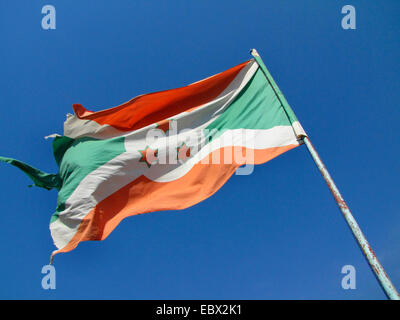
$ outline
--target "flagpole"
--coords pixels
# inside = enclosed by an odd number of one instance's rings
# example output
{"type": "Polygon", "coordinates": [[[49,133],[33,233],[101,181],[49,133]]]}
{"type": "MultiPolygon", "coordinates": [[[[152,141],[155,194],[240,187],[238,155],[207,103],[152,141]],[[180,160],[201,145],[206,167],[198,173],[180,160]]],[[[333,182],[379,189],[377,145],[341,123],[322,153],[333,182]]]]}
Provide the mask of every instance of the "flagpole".
{"type": "Polygon", "coordinates": [[[303,140],[314,161],[327,184],[339,207],[344,217],[367,260],[376,277],[388,298],[392,300],[400,300],[400,297],[390,279],[375,254],[364,235],[337,187],[310,140],[306,135],[302,140],[303,140]]]}
{"type": "MultiPolygon", "coordinates": [[[[326,182],[344,217],[356,240],[378,281],[388,298],[392,300],[400,300],[400,296],[375,254],[361,230],[359,226],[333,180],[318,154],[311,142],[309,138],[299,124],[300,130],[294,127],[295,132],[298,137],[306,146],[321,174],[326,182]]],[[[277,86],[271,75],[255,49],[251,49],[251,53],[264,73],[269,83],[272,87],[283,107],[288,115],[291,122],[297,122],[297,119],[283,95],[277,86]]]]}

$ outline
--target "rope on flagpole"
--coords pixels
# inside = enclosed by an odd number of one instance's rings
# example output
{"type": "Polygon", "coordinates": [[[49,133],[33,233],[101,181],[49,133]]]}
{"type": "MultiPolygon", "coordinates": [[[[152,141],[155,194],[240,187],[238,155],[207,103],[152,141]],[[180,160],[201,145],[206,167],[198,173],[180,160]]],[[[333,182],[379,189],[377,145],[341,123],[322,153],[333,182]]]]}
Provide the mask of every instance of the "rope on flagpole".
{"type": "Polygon", "coordinates": [[[298,139],[305,144],[320,172],[326,182],[340,209],[357,242],[368,262],[380,285],[389,299],[394,300],[400,300],[400,296],[375,254],[361,230],[359,226],[329,173],[318,154],[307,135],[304,131],[297,119],[293,111],[280,90],[279,89],[255,48],[251,52],[267,79],[272,88],[285,111],[293,127],[295,133],[298,139]]]}

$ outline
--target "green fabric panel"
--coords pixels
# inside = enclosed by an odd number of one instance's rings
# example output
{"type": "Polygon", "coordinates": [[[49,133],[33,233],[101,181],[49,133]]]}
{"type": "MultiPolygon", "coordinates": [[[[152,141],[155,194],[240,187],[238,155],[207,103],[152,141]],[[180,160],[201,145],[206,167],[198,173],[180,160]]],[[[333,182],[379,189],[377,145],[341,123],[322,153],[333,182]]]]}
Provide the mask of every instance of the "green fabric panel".
{"type": "Polygon", "coordinates": [[[276,126],[285,125],[290,126],[291,124],[280,102],[271,86],[265,77],[260,67],[249,82],[238,95],[226,110],[214,121],[205,129],[211,130],[214,129],[219,130],[212,136],[215,138],[221,134],[224,130],[235,129],[269,129],[276,126]]]}
{"type": "Polygon", "coordinates": [[[67,149],[72,145],[75,140],[71,138],[64,136],[57,136],[53,141],[52,145],[53,147],[53,151],[54,157],[58,166],[59,167],[60,167],[61,161],[67,149]]]}
{"type": "Polygon", "coordinates": [[[62,182],[58,174],[50,174],[37,169],[21,161],[14,159],[0,156],[0,161],[8,163],[20,169],[33,181],[36,186],[44,188],[48,190],[55,188],[59,190],[61,188],[62,182]]]}
{"type": "Polygon", "coordinates": [[[90,173],[125,151],[124,137],[119,137],[111,139],[100,140],[85,137],[74,140],[66,137],[61,137],[55,139],[53,146],[55,158],[60,167],[59,174],[63,182],[62,187],[58,194],[56,213],[52,217],[50,223],[58,219],[59,213],[65,209],[65,202],[84,178],[90,173]]]}
{"type": "Polygon", "coordinates": [[[268,82],[272,87],[274,91],[275,94],[280,101],[286,114],[289,119],[291,124],[292,124],[298,120],[295,114],[290,106],[287,101],[285,97],[275,82],[272,76],[265,65],[261,58],[258,56],[254,56],[255,59],[258,64],[266,77],[268,82]]]}

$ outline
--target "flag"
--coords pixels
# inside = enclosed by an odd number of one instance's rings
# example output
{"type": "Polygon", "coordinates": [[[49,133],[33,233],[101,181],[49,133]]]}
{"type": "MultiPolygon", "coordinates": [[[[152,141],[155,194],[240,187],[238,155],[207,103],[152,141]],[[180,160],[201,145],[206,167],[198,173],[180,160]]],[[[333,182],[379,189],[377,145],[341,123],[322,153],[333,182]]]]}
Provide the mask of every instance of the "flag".
{"type": "Polygon", "coordinates": [[[264,163],[281,154],[300,145],[299,133],[302,129],[291,109],[284,107],[285,103],[273,82],[261,67],[256,57],[223,72],[183,87],[138,96],[121,105],[95,112],[88,110],[79,104],[73,105],[74,115],[68,114],[64,126],[64,136],[55,136],[53,143],[53,153],[60,172],[56,174],[48,174],[15,159],[0,157],[1,160],[21,168],[39,187],[58,189],[57,208],[50,221],[51,234],[57,249],[52,254],[73,250],[81,241],[105,239],[122,220],[129,216],[156,211],[185,209],[206,199],[215,193],[236,171],[251,172],[251,165],[264,163]]]}

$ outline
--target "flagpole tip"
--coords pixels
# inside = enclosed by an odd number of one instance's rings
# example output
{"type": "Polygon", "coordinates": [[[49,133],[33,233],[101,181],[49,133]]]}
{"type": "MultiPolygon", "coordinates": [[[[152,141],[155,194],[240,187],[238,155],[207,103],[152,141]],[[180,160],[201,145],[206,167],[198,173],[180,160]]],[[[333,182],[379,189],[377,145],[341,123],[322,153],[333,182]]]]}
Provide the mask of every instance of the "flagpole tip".
{"type": "Polygon", "coordinates": [[[259,55],[256,49],[255,50],[254,48],[250,50],[250,53],[254,56],[259,56],[259,55]]]}

